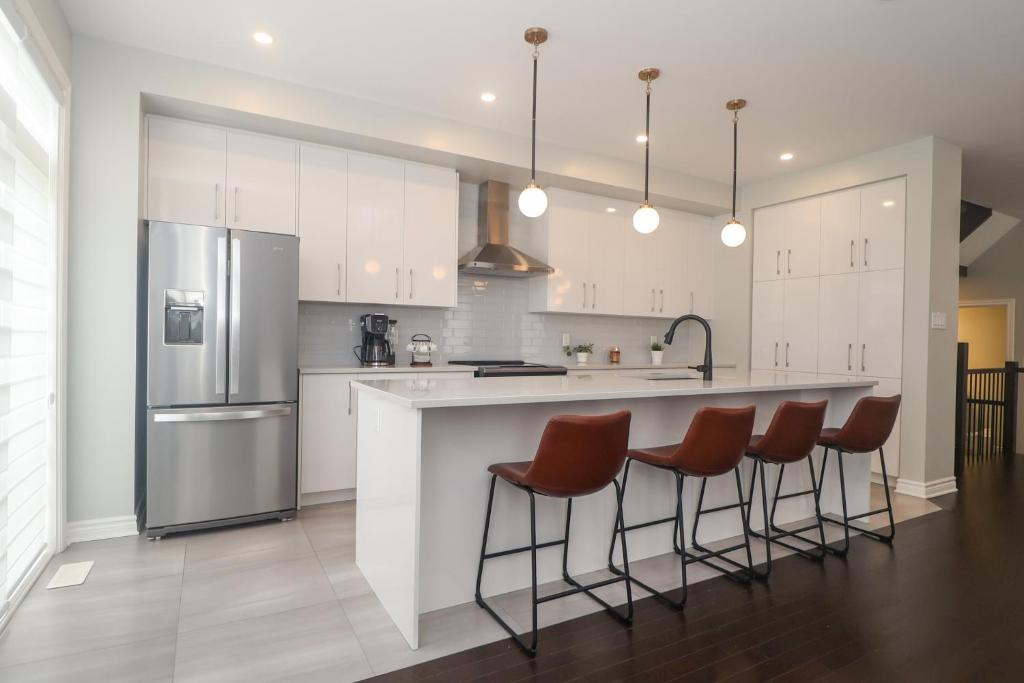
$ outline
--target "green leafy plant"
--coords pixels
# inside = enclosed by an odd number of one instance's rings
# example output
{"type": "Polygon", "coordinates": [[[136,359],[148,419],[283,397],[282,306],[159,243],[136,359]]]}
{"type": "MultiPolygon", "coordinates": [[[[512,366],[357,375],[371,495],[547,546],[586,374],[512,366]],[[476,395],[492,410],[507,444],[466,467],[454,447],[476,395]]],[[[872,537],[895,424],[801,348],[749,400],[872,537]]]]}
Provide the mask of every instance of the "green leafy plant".
{"type": "Polygon", "coordinates": [[[580,344],[573,346],[563,346],[563,351],[567,357],[571,357],[575,353],[593,353],[594,343],[587,343],[585,344],[580,344]]]}
{"type": "Polygon", "coordinates": [[[663,351],[663,344],[660,342],[655,341],[651,343],[651,350],[654,351],[663,351]]]}

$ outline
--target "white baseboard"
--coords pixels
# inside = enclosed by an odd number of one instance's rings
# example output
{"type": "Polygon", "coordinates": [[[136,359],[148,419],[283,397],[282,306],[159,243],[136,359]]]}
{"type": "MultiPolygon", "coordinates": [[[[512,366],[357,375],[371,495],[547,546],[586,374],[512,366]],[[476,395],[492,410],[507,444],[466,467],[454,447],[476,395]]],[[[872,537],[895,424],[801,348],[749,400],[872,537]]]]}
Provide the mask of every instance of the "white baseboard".
{"type": "Polygon", "coordinates": [[[306,493],[301,495],[301,507],[330,503],[352,501],[356,499],[356,489],[351,489],[306,493]]]}
{"type": "MultiPolygon", "coordinates": [[[[871,483],[880,485],[882,482],[882,474],[872,471],[871,474],[871,483]]],[[[888,478],[888,487],[893,488],[897,486],[898,482],[898,477],[890,475],[888,478]]]]}
{"type": "Polygon", "coordinates": [[[137,535],[136,519],[134,515],[121,516],[102,518],[73,522],[69,522],[66,527],[66,540],[70,543],[74,543],[137,535]]]}
{"type": "Polygon", "coordinates": [[[910,480],[903,478],[898,478],[896,486],[896,493],[907,495],[920,498],[931,498],[948,494],[953,493],[957,491],[956,481],[955,477],[947,477],[940,479],[934,480],[927,482],[921,482],[910,480]]]}

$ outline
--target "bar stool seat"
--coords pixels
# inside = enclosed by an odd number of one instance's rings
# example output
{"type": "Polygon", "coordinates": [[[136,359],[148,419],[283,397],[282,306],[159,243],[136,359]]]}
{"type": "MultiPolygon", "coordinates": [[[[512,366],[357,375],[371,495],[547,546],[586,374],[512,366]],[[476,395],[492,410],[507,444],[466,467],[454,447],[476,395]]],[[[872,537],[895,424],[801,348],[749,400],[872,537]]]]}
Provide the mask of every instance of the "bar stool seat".
{"type": "Polygon", "coordinates": [[[681,444],[673,444],[663,446],[651,447],[640,449],[631,449],[628,453],[628,459],[636,460],[655,467],[677,470],[688,476],[700,477],[717,476],[723,474],[719,467],[706,466],[701,462],[694,462],[678,463],[673,460],[673,456],[679,448],[681,444]]]}
{"type": "Polygon", "coordinates": [[[837,436],[841,430],[838,428],[823,428],[818,439],[818,444],[822,446],[838,446],[837,436]]]}

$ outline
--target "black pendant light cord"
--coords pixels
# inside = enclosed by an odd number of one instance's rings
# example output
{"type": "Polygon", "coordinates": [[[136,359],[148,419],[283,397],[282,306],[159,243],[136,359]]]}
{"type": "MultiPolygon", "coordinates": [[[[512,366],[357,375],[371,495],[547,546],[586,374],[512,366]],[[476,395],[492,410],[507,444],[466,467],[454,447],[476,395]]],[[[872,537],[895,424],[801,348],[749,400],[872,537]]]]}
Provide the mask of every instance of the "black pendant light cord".
{"type": "Polygon", "coordinates": [[[733,122],[734,126],[733,137],[734,144],[733,165],[732,202],[732,219],[736,219],[736,205],[737,183],[738,134],[738,112],[734,112],[733,122]]]}
{"type": "Polygon", "coordinates": [[[531,183],[535,183],[535,177],[536,139],[537,96],[538,61],[539,51],[535,43],[533,55],[533,84],[532,107],[532,123],[531,146],[531,183]]]}
{"type": "Polygon", "coordinates": [[[651,89],[650,79],[648,79],[646,90],[646,110],[645,133],[645,176],[644,199],[645,204],[649,203],[649,145],[650,113],[651,89]]]}

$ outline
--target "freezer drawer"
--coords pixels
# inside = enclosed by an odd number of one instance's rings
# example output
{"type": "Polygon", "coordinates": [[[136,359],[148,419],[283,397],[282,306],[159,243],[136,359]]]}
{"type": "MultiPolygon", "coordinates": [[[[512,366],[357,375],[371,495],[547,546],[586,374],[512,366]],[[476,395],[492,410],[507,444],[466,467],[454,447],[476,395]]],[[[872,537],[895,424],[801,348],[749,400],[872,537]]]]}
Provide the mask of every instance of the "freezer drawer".
{"type": "Polygon", "coordinates": [[[297,413],[296,404],[264,404],[182,409],[150,409],[147,416],[147,529],[188,525],[286,510],[295,509],[297,468],[296,445],[297,413]]]}

